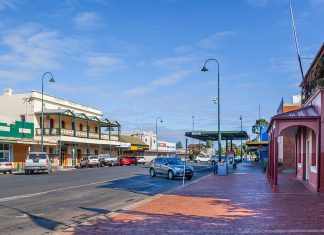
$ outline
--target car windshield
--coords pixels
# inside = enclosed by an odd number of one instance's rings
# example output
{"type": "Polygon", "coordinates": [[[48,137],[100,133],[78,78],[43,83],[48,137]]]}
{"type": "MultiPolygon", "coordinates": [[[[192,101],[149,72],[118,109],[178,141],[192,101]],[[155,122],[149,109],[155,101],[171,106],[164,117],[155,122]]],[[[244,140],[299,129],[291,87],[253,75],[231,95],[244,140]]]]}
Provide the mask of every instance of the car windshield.
{"type": "Polygon", "coordinates": [[[46,159],[46,154],[30,154],[29,157],[29,159],[46,159]]]}
{"type": "Polygon", "coordinates": [[[0,162],[7,162],[7,159],[5,158],[0,158],[0,162]]]}
{"type": "Polygon", "coordinates": [[[99,158],[95,156],[91,156],[90,159],[97,159],[99,158]]]}
{"type": "Polygon", "coordinates": [[[179,159],[173,158],[168,158],[167,160],[166,158],[167,163],[171,165],[182,165],[185,163],[179,159]]]}

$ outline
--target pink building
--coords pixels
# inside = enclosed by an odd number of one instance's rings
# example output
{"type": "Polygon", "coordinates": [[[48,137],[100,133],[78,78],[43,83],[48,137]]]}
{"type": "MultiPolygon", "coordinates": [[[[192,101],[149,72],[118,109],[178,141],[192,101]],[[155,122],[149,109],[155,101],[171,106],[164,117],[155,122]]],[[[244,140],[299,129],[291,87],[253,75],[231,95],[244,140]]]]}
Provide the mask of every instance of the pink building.
{"type": "Polygon", "coordinates": [[[302,107],[299,109],[276,115],[272,117],[268,130],[269,138],[269,162],[267,175],[272,187],[276,192],[278,189],[278,169],[279,155],[278,140],[281,136],[294,139],[294,151],[291,153],[294,155],[295,175],[297,179],[305,182],[313,191],[324,192],[324,126],[321,126],[324,121],[324,43],[322,45],[300,85],[302,89],[302,107]]]}

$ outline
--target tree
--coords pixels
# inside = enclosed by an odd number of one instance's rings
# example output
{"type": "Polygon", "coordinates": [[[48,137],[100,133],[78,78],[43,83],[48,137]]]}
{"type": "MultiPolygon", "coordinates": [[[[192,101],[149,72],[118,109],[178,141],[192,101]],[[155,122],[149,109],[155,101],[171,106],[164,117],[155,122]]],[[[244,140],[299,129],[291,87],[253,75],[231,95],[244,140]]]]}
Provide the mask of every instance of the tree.
{"type": "Polygon", "coordinates": [[[256,119],[255,125],[258,126],[269,126],[269,122],[267,120],[263,119],[258,119],[257,121],[256,119]]]}
{"type": "Polygon", "coordinates": [[[211,140],[207,140],[206,143],[206,148],[213,148],[213,142],[211,140]]]}
{"type": "Polygon", "coordinates": [[[183,145],[182,145],[181,141],[178,141],[176,144],[176,149],[183,149],[183,145]]]}
{"type": "Polygon", "coordinates": [[[188,146],[189,154],[189,156],[190,160],[194,160],[197,156],[206,154],[207,150],[206,151],[206,146],[203,144],[192,144],[188,146]]]}

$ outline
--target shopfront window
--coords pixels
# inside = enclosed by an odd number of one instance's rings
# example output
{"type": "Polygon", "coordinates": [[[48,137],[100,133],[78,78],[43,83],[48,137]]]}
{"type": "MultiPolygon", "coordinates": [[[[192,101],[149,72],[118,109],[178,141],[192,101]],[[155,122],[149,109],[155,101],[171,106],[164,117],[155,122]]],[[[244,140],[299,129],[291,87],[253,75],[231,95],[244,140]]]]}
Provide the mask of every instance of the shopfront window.
{"type": "Polygon", "coordinates": [[[6,160],[11,161],[12,159],[10,157],[10,144],[0,144],[0,158],[5,158],[6,160]]]}

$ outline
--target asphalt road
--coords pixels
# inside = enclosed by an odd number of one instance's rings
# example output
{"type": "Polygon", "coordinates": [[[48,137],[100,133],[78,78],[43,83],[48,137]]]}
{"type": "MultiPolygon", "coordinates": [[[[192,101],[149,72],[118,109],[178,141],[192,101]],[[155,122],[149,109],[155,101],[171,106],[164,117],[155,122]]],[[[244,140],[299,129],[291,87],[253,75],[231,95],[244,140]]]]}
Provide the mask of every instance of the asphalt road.
{"type": "MultiPolygon", "coordinates": [[[[0,175],[0,234],[50,234],[54,231],[71,227],[88,220],[97,215],[113,212],[157,194],[165,192],[182,184],[182,178],[173,180],[169,180],[164,177],[149,177],[148,166],[125,166],[121,167],[114,167],[81,169],[65,171],[58,171],[54,172],[50,175],[43,174],[27,175],[20,174],[12,175],[0,175]]],[[[195,175],[191,181],[201,177],[212,172],[211,166],[207,164],[192,164],[195,168],[195,175]]]]}

